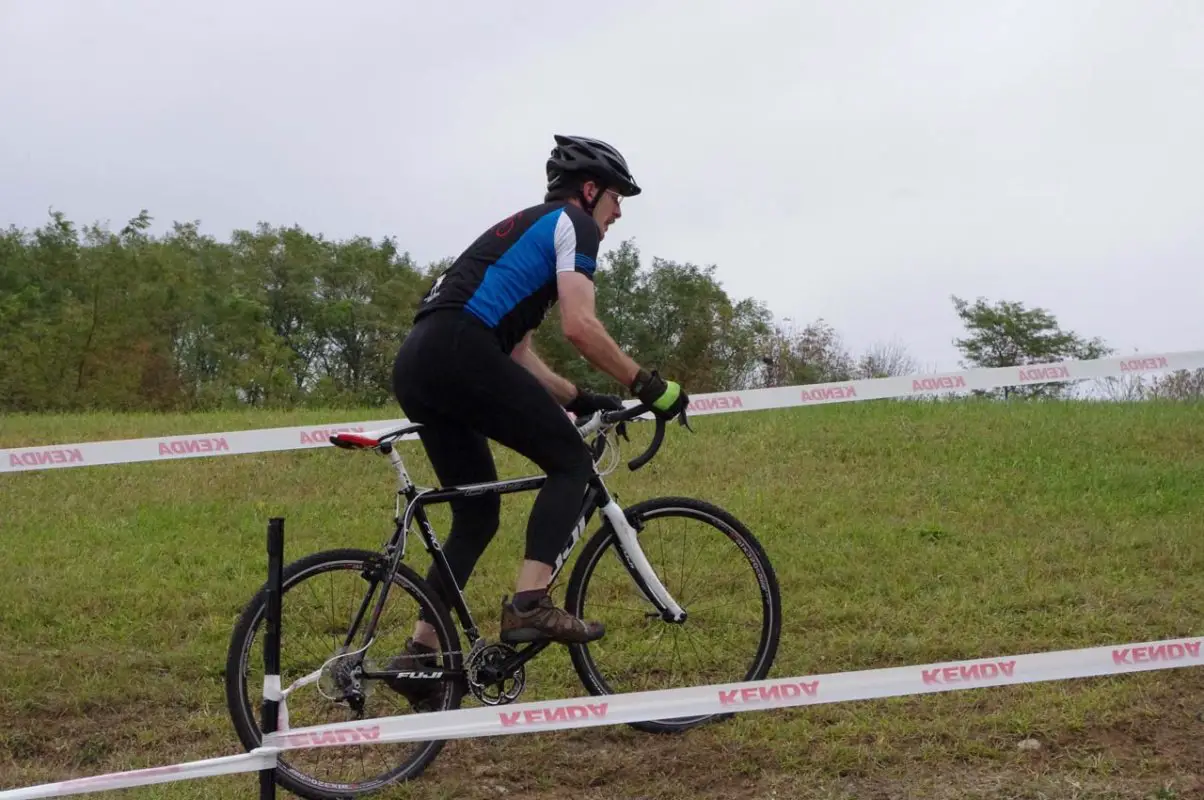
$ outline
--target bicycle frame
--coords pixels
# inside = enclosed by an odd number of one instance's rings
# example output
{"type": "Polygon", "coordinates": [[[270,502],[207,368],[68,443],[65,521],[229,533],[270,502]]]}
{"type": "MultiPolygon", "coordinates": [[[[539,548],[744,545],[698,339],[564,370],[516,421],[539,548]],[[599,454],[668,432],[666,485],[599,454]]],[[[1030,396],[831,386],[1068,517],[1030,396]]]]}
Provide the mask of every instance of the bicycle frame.
{"type": "MultiPolygon", "coordinates": [[[[481,637],[462,590],[457,586],[446,558],[425,511],[427,506],[450,502],[458,498],[492,494],[503,495],[538,490],[546,483],[547,475],[540,475],[447,487],[420,489],[413,483],[396,448],[387,441],[376,448],[387,455],[397,474],[395,529],[384,550],[388,563],[383,575],[374,575],[383,588],[377,599],[362,640],[365,648],[371,642],[392,583],[391,577],[405,553],[406,537],[412,523],[417,523],[419,536],[450,596],[451,605],[471,648],[481,637]]],[[[637,533],[607,489],[600,475],[596,472],[590,478],[579,515],[567,542],[553,565],[552,580],[561,572],[578,543],[595,512],[600,511],[616,535],[616,552],[639,589],[665,621],[680,624],[686,620],[686,613],[673,598],[655,573],[638,542],[637,533]]],[[[375,590],[374,586],[366,596],[353,622],[343,646],[345,652],[349,649],[375,590]]],[[[513,668],[528,660],[545,647],[547,643],[537,643],[524,649],[517,659],[509,659],[505,667],[513,668]]],[[[583,437],[601,428],[600,417],[581,427],[583,437]]],[[[421,425],[412,425],[389,433],[396,439],[416,431],[421,425]]],[[[387,677],[393,673],[373,674],[365,673],[365,677],[387,677]]]]}

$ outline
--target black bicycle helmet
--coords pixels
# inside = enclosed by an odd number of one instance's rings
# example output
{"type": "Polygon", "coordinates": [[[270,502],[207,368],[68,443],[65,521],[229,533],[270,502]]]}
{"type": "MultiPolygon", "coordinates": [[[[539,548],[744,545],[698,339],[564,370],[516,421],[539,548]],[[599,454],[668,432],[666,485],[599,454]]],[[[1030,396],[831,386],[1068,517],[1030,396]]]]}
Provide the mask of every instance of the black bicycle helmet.
{"type": "Polygon", "coordinates": [[[575,174],[594,179],[603,184],[605,188],[613,188],[622,196],[634,196],[640,194],[641,190],[631,173],[624,158],[613,146],[596,139],[579,136],[558,135],[554,136],[556,143],[546,164],[548,193],[553,193],[566,187],[575,174]]]}

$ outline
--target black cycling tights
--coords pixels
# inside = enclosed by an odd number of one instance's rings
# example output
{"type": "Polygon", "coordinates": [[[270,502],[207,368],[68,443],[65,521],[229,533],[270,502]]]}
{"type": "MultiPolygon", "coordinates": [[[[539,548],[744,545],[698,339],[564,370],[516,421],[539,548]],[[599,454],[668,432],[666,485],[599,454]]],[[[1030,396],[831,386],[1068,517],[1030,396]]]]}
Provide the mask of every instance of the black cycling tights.
{"type": "MultiPolygon", "coordinates": [[[[565,544],[578,517],[589,477],[594,473],[592,456],[568,415],[531,373],[504,353],[492,334],[465,311],[438,311],[420,320],[400,347],[393,369],[393,390],[408,420],[425,424],[419,435],[442,487],[499,479],[487,438],[521,453],[547,474],[548,480],[538,493],[527,525],[525,558],[552,565],[565,544]]],[[[461,590],[498,528],[501,497],[492,494],[452,501],[452,528],[443,549],[461,590]]],[[[448,596],[432,566],[427,578],[443,596],[448,596]]]]}

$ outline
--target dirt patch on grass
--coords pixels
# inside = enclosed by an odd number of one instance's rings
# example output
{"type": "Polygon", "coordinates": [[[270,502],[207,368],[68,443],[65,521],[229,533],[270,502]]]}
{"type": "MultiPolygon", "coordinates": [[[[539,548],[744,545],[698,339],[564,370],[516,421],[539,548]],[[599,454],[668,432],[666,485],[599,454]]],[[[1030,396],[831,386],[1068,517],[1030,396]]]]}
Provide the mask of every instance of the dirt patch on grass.
{"type": "Polygon", "coordinates": [[[805,753],[775,752],[705,734],[673,739],[623,732],[554,735],[535,740],[503,739],[455,743],[409,796],[416,799],[452,796],[481,800],[500,797],[547,798],[716,798],[806,798],[876,800],[923,798],[938,800],[1037,798],[1107,798],[1117,800],[1204,798],[1204,765],[1198,752],[1201,729],[1193,719],[1180,719],[1181,728],[1163,722],[1153,742],[1150,730],[1084,732],[1034,752],[1022,751],[968,764],[932,751],[903,753],[888,764],[875,764],[871,751],[857,768],[840,771],[805,753]],[[1110,738],[1109,759],[1092,762],[1090,757],[1104,737],[1110,738]]]}
{"type": "Polygon", "coordinates": [[[692,798],[805,798],[879,800],[910,798],[999,800],[1017,798],[1101,798],[1125,800],[1204,797],[1204,775],[1197,755],[1188,755],[1201,730],[1195,726],[1172,730],[1164,725],[1162,746],[1172,748],[1167,758],[1151,762],[1141,755],[1140,734],[1129,737],[1113,732],[1117,759],[1094,766],[1086,757],[1102,732],[1089,732],[1034,753],[1024,752],[1002,756],[998,762],[963,763],[936,753],[906,753],[889,765],[875,765],[869,752],[864,765],[845,775],[835,774],[828,765],[803,753],[772,752],[712,735],[694,735],[684,738],[650,737],[633,732],[585,733],[461,742],[449,747],[424,780],[405,795],[415,800],[449,796],[482,800],[501,797],[544,798],[662,798],[669,800],[692,798]]]}

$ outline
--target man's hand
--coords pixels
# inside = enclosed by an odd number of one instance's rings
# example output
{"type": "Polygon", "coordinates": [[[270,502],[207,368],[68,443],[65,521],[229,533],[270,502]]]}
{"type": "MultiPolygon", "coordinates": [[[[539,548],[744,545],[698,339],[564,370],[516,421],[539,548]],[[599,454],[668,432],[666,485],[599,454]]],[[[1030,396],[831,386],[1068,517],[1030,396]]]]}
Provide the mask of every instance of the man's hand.
{"type": "Polygon", "coordinates": [[[650,373],[641,369],[630,387],[634,395],[657,416],[666,419],[674,418],[688,407],[689,397],[677,382],[663,380],[656,371],[650,373]]]}
{"type": "Polygon", "coordinates": [[[621,398],[615,395],[593,393],[578,386],[576,396],[564,406],[566,410],[578,416],[590,415],[596,411],[619,410],[623,408],[621,398]]]}

